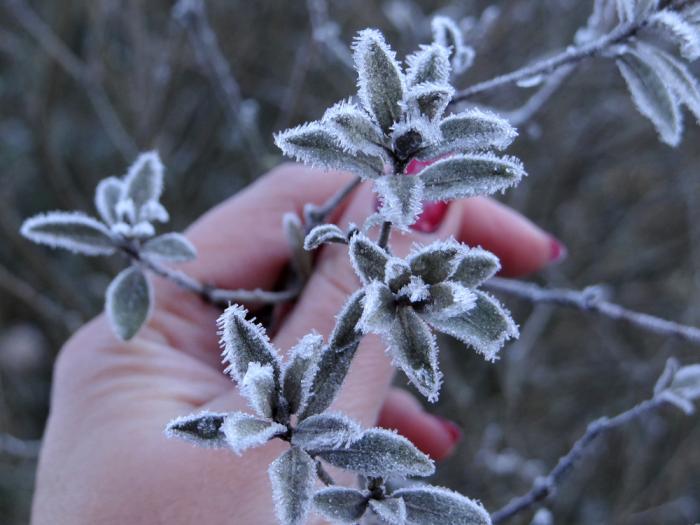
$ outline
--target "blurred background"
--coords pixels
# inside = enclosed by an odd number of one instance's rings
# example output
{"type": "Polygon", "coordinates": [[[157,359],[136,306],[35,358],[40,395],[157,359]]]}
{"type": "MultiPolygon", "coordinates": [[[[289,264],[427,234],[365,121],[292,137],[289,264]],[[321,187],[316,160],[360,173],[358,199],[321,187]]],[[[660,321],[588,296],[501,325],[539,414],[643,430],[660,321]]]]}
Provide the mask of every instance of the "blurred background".
{"type": "MultiPolygon", "coordinates": [[[[0,0],[0,389],[0,524],[13,525],[28,522],[38,444],[47,415],[53,358],[73,330],[102,309],[104,288],[121,265],[120,260],[78,257],[30,244],[17,234],[23,218],[49,209],[78,209],[92,214],[94,185],[105,176],[122,174],[138,151],[157,147],[167,167],[165,201],[175,229],[182,229],[205,210],[246,185],[283,159],[272,143],[272,132],[321,116],[327,105],[356,92],[348,45],[356,31],[368,26],[381,29],[401,57],[430,40],[430,18],[437,13],[454,16],[477,51],[476,64],[455,82],[463,88],[566,47],[591,11],[592,1],[528,0],[431,2],[406,0],[207,1],[204,12],[197,2],[118,0],[0,0]]],[[[530,176],[502,199],[566,243],[569,259],[532,279],[543,284],[578,288],[603,283],[614,300],[630,308],[700,326],[700,134],[690,116],[683,144],[675,150],[659,143],[651,124],[637,113],[613,63],[596,59],[581,66],[520,129],[520,137],[510,151],[524,160],[530,176]]],[[[495,509],[529,489],[536,477],[547,472],[593,419],[619,412],[648,397],[669,355],[686,364],[698,361],[698,349],[580,312],[506,299],[522,329],[522,339],[506,348],[496,366],[455,345],[440,358],[447,377],[437,412],[458,421],[465,436],[455,457],[439,467],[437,480],[495,509]]],[[[556,524],[692,524],[700,520],[700,420],[668,408],[602,439],[564,482],[548,506],[556,524]]],[[[510,86],[478,98],[477,102],[507,112],[521,106],[536,89],[510,86]]],[[[511,523],[529,523],[533,514],[525,514],[511,523]]]]}

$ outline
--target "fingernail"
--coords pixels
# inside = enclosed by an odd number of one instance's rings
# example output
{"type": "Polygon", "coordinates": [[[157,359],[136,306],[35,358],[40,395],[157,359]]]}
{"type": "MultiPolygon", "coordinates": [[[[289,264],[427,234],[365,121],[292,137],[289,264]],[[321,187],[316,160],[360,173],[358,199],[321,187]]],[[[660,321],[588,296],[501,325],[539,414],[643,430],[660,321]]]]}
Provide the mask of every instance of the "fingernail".
{"type": "Polygon", "coordinates": [[[413,230],[424,233],[432,233],[436,231],[442,222],[448,209],[448,202],[436,201],[424,203],[423,211],[416,221],[411,227],[413,230]]]}
{"type": "Polygon", "coordinates": [[[549,259],[550,263],[558,263],[566,259],[568,251],[564,244],[557,239],[551,236],[550,241],[550,257],[549,259]]]}
{"type": "Polygon", "coordinates": [[[458,425],[454,422],[448,419],[444,418],[440,416],[434,416],[438,420],[450,437],[453,445],[458,443],[462,438],[462,431],[458,425]]]}

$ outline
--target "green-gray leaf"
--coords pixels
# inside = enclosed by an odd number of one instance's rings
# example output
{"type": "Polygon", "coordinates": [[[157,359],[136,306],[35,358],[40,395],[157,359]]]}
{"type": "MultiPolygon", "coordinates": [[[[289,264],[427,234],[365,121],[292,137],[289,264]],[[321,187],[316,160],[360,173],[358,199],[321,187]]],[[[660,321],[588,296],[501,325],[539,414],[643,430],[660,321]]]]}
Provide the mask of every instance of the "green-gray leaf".
{"type": "Polygon", "coordinates": [[[327,123],[336,134],[344,148],[352,152],[362,152],[369,155],[381,157],[384,153],[382,147],[386,143],[386,139],[381,130],[371,119],[367,113],[352,103],[343,101],[328,109],[324,115],[322,121],[327,123]]]}
{"type": "Polygon", "coordinates": [[[256,362],[251,362],[240,386],[241,393],[249,402],[251,406],[259,416],[266,418],[272,418],[275,413],[278,406],[278,393],[275,380],[273,368],[269,365],[262,365],[256,362]]]}
{"type": "Polygon", "coordinates": [[[204,411],[199,413],[177,418],[171,421],[167,426],[165,430],[166,436],[170,438],[177,438],[185,440],[202,447],[213,448],[221,448],[227,446],[225,436],[221,428],[225,418],[225,414],[220,414],[204,411]]]}
{"type": "Polygon", "coordinates": [[[341,310],[337,317],[335,325],[329,339],[329,348],[336,350],[341,350],[356,343],[360,337],[361,333],[358,327],[358,323],[362,315],[363,311],[364,289],[359,289],[351,295],[341,310]]]}
{"type": "Polygon", "coordinates": [[[283,393],[288,405],[290,413],[294,414],[303,406],[309,395],[309,390],[318,367],[323,345],[323,338],[317,334],[307,334],[290,350],[290,358],[284,369],[282,377],[283,393]]]}
{"type": "Polygon", "coordinates": [[[351,239],[349,252],[351,261],[356,272],[364,284],[366,284],[374,280],[384,281],[385,267],[389,257],[388,253],[382,248],[362,234],[357,234],[351,239]]]}
{"type": "Polygon", "coordinates": [[[117,177],[108,177],[100,182],[96,188],[95,199],[95,205],[101,218],[109,225],[114,224],[118,220],[116,212],[116,206],[121,197],[123,184],[117,177]]]}
{"type": "Polygon", "coordinates": [[[456,155],[436,162],[427,167],[418,175],[425,183],[424,196],[426,200],[446,200],[492,194],[506,189],[517,184],[525,174],[521,161],[513,157],[499,157],[489,154],[470,154],[468,155],[456,155]]]}
{"type": "Polygon", "coordinates": [[[311,416],[301,421],[294,430],[291,443],[311,452],[318,449],[341,448],[358,438],[361,434],[361,427],[355,422],[339,413],[324,413],[311,416]]]}
{"type": "Polygon", "coordinates": [[[400,104],[403,99],[404,89],[404,82],[403,75],[393,53],[388,46],[380,32],[372,29],[366,29],[359,32],[353,46],[355,65],[358,73],[359,97],[367,111],[373,114],[384,133],[388,133],[393,124],[401,118],[401,108],[400,104]]]}
{"type": "Polygon", "coordinates": [[[228,445],[235,453],[239,455],[244,451],[249,448],[260,446],[277,436],[285,434],[288,430],[285,426],[266,419],[262,419],[245,413],[237,412],[226,415],[221,430],[224,434],[228,445]]]}
{"type": "Polygon", "coordinates": [[[413,274],[421,277],[424,282],[430,285],[442,282],[452,275],[460,258],[464,250],[464,247],[452,239],[445,241],[437,241],[425,246],[416,246],[408,258],[408,262],[413,274]]]}
{"type": "Polygon", "coordinates": [[[406,521],[407,513],[406,507],[404,502],[400,497],[398,498],[393,497],[382,500],[370,500],[369,505],[373,512],[379,516],[382,520],[384,522],[390,525],[405,525],[406,521]]]}
{"type": "Polygon", "coordinates": [[[119,338],[126,341],[133,337],[147,320],[151,310],[152,302],[152,291],[149,281],[139,268],[132,266],[119,273],[109,286],[106,293],[106,313],[114,331],[119,338]]]}
{"type": "Polygon", "coordinates": [[[445,84],[449,82],[450,69],[449,54],[448,50],[443,46],[436,43],[429,45],[422,45],[417,52],[407,57],[408,68],[407,71],[407,84],[412,87],[420,84],[427,83],[445,84]]]}
{"type": "Polygon", "coordinates": [[[455,270],[449,279],[460,283],[469,288],[477,287],[497,273],[500,269],[500,261],[494,254],[480,248],[473,248],[463,251],[462,256],[455,270]]]}
{"type": "Polygon", "coordinates": [[[450,525],[454,524],[467,525],[491,525],[491,520],[489,514],[480,504],[457,493],[440,487],[428,486],[423,486],[414,488],[410,487],[397,490],[391,496],[395,498],[400,498],[404,501],[407,513],[406,518],[406,525],[450,525]]]}
{"type": "Polygon", "coordinates": [[[367,509],[368,501],[368,496],[359,490],[342,487],[328,487],[317,492],[313,498],[315,510],[324,517],[334,523],[349,524],[355,524],[361,519],[367,509]]]}
{"type": "Polygon", "coordinates": [[[130,168],[124,180],[123,194],[122,199],[132,199],[136,210],[140,210],[142,206],[151,201],[158,201],[163,189],[163,175],[164,169],[157,151],[150,151],[140,155],[130,168]]]}
{"type": "Polygon", "coordinates": [[[304,249],[309,251],[314,250],[324,244],[333,242],[346,244],[348,242],[345,233],[336,224],[324,224],[314,227],[306,236],[304,242],[304,249]]]}
{"type": "Polygon", "coordinates": [[[270,466],[269,473],[271,482],[276,514],[281,524],[286,525],[302,525],[305,521],[311,506],[316,472],[315,462],[310,456],[298,447],[293,447],[277,458],[270,466]]]}
{"type": "Polygon", "coordinates": [[[153,258],[173,262],[182,262],[192,260],[196,258],[196,250],[189,240],[181,234],[173,232],[167,233],[151,239],[144,243],[141,249],[142,253],[153,258]]]}
{"type": "Polygon", "coordinates": [[[397,175],[385,175],[375,181],[375,191],[379,194],[381,205],[379,212],[383,220],[393,223],[398,228],[405,230],[416,221],[422,211],[423,183],[419,176],[397,175]]]}
{"type": "Polygon", "coordinates": [[[86,255],[109,255],[115,252],[114,242],[108,229],[100,222],[79,212],[53,212],[45,214],[37,215],[26,220],[21,227],[21,234],[33,242],[49,246],[53,248],[61,248],[86,255]]]}

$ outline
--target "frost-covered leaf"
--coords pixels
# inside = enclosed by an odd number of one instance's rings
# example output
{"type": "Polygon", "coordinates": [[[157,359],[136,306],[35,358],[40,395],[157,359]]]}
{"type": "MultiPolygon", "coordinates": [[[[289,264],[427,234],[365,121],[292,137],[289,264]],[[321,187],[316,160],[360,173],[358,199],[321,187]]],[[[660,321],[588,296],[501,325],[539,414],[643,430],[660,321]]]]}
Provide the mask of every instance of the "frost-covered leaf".
{"type": "Polygon", "coordinates": [[[686,21],[682,14],[676,11],[665,9],[655,13],[649,17],[649,22],[652,27],[659,30],[661,33],[679,46],[683,57],[689,61],[693,61],[700,57],[700,28],[696,27],[692,24],[686,21]]]}
{"type": "Polygon", "coordinates": [[[449,81],[450,72],[449,51],[446,47],[436,43],[429,45],[421,45],[418,51],[407,57],[407,84],[411,87],[424,83],[447,84],[449,81]]]}
{"type": "Polygon", "coordinates": [[[241,386],[241,393],[249,402],[251,406],[259,416],[266,418],[272,418],[277,406],[277,401],[278,395],[273,368],[269,365],[262,365],[256,362],[251,362],[243,379],[241,386]]]}
{"type": "Polygon", "coordinates": [[[656,68],[646,62],[635,53],[629,52],[617,60],[618,67],[629,88],[633,100],[640,113],[650,119],[655,126],[662,141],[672,146],[676,146],[680,140],[682,132],[682,122],[676,98],[666,85],[656,68]]]}
{"type": "Polygon", "coordinates": [[[430,286],[429,291],[430,297],[430,301],[421,312],[427,314],[431,318],[449,318],[464,314],[474,307],[476,300],[476,296],[466,287],[454,281],[447,281],[430,286]]]}
{"type": "Polygon", "coordinates": [[[155,200],[150,200],[140,208],[138,215],[141,221],[151,221],[168,222],[169,218],[169,214],[162,204],[155,200]]]}
{"type": "Polygon", "coordinates": [[[460,259],[464,249],[461,245],[452,239],[445,241],[437,241],[425,246],[415,245],[408,259],[411,270],[414,275],[420,276],[425,283],[430,285],[442,282],[452,275],[460,259]]]}
{"type": "Polygon", "coordinates": [[[96,189],[95,198],[95,205],[100,216],[106,224],[110,225],[115,223],[118,219],[116,211],[117,204],[121,198],[123,182],[115,177],[109,177],[100,181],[96,189]]]}
{"type": "Polygon", "coordinates": [[[629,22],[635,19],[635,6],[636,0],[615,0],[618,17],[621,22],[629,22]]]}
{"type": "Polygon", "coordinates": [[[341,228],[334,224],[323,224],[315,227],[305,236],[304,245],[305,250],[312,251],[324,244],[333,242],[346,244],[348,242],[345,234],[341,228]]]}
{"type": "Polygon", "coordinates": [[[298,414],[299,421],[308,417],[322,412],[330,406],[340,389],[347,374],[360,342],[354,342],[340,349],[330,346],[324,348],[319,359],[318,367],[310,383],[308,397],[298,414]]]}
{"type": "Polygon", "coordinates": [[[344,149],[351,152],[359,151],[369,155],[380,156],[384,155],[382,147],[386,141],[381,129],[372,120],[367,113],[350,102],[342,101],[329,108],[325,113],[322,120],[334,131],[344,149]]]}
{"type": "Polygon", "coordinates": [[[146,321],[150,315],[152,304],[152,292],[150,283],[145,275],[138,267],[132,266],[120,272],[110,284],[106,292],[106,304],[105,308],[107,316],[114,331],[119,338],[126,341],[132,338],[146,321]]]}
{"type": "Polygon", "coordinates": [[[114,242],[108,229],[100,222],[79,212],[49,212],[51,213],[37,215],[24,221],[20,231],[23,236],[36,243],[45,245],[55,248],[61,248],[86,255],[109,255],[115,252],[114,242]]]}
{"type": "Polygon", "coordinates": [[[401,498],[395,498],[393,497],[382,500],[377,500],[373,499],[369,501],[369,505],[373,512],[382,519],[383,522],[392,525],[405,525],[406,521],[407,513],[405,504],[401,498]]]}
{"type": "Polygon", "coordinates": [[[357,342],[361,333],[357,326],[363,312],[364,290],[360,289],[351,295],[337,316],[335,325],[329,339],[329,348],[336,350],[341,350],[357,342]]]}
{"type": "Polygon", "coordinates": [[[430,486],[410,487],[397,490],[391,496],[395,498],[400,498],[404,501],[407,513],[406,518],[406,525],[450,525],[454,524],[467,525],[491,525],[491,520],[488,512],[477,502],[445,488],[430,486]]]}
{"type": "Polygon", "coordinates": [[[385,267],[389,257],[386,251],[368,238],[362,234],[357,234],[351,239],[349,251],[350,257],[353,267],[363,283],[366,284],[374,280],[384,281],[385,267]]]}
{"type": "Polygon", "coordinates": [[[389,343],[389,351],[395,365],[402,369],[411,383],[431,402],[435,402],[438,398],[442,379],[442,375],[438,367],[438,348],[434,335],[428,326],[410,306],[397,308],[396,318],[388,335],[389,343]]]}
{"type": "Polygon", "coordinates": [[[357,439],[362,433],[361,427],[356,423],[342,414],[336,413],[324,413],[311,416],[300,422],[295,429],[292,438],[292,444],[298,446],[307,451],[313,451],[321,449],[333,449],[346,447],[351,442],[357,439]]]}
{"type": "Polygon", "coordinates": [[[240,305],[233,305],[228,307],[220,317],[217,322],[221,339],[223,361],[228,364],[226,370],[238,383],[242,382],[250,363],[255,362],[265,365],[269,365],[273,368],[276,382],[280,373],[280,366],[279,357],[275,349],[272,345],[263,327],[251,321],[246,320],[247,310],[240,305]]]}
{"type": "Polygon", "coordinates": [[[485,359],[494,360],[498,352],[507,340],[518,337],[518,330],[510,315],[494,298],[483,292],[474,290],[477,297],[475,307],[465,314],[448,319],[429,319],[432,328],[449,335],[471,346],[478,352],[484,355],[485,359]]]}
{"type": "Polygon", "coordinates": [[[449,49],[452,67],[456,74],[462,73],[472,65],[474,58],[474,50],[464,45],[462,31],[453,20],[445,16],[435,16],[431,23],[434,38],[435,42],[449,49]]]}
{"type": "Polygon", "coordinates": [[[284,396],[289,406],[289,410],[293,415],[306,402],[312,382],[317,370],[323,343],[323,337],[317,334],[307,334],[291,349],[289,360],[284,368],[282,376],[282,388],[284,396]]]}
{"type": "Polygon", "coordinates": [[[403,259],[396,257],[391,257],[388,261],[385,268],[385,281],[391,291],[395,293],[405,286],[408,285],[411,279],[411,269],[409,264],[403,259]]]}
{"type": "Polygon", "coordinates": [[[305,521],[311,506],[314,488],[316,468],[314,460],[305,452],[297,447],[293,447],[277,458],[270,466],[269,472],[276,512],[279,522],[283,525],[302,525],[305,521]]]}
{"type": "Polygon", "coordinates": [[[686,400],[691,402],[700,399],[700,364],[695,364],[682,367],[676,372],[669,388],[673,393],[686,400]]]}
{"type": "Polygon", "coordinates": [[[415,222],[422,211],[423,183],[419,176],[403,175],[387,175],[375,180],[375,190],[379,196],[381,204],[379,212],[384,220],[391,222],[399,229],[406,229],[415,222]]]}
{"type": "Polygon", "coordinates": [[[151,151],[140,155],[129,169],[124,181],[122,199],[131,199],[137,211],[146,203],[153,200],[158,201],[161,195],[163,188],[163,175],[164,169],[157,151],[151,151]]]}
{"type": "Polygon", "coordinates": [[[177,438],[185,440],[202,447],[213,448],[221,448],[227,446],[225,436],[221,428],[224,422],[226,415],[205,411],[198,413],[176,418],[169,423],[165,430],[166,436],[170,438],[177,438]]]}
{"type": "Polygon", "coordinates": [[[399,65],[395,58],[395,53],[389,48],[380,32],[372,29],[366,29],[359,32],[353,44],[355,66],[358,73],[359,97],[366,110],[372,114],[384,132],[388,133],[394,122],[400,121],[401,113],[401,102],[404,97],[404,77],[399,65]]]}
{"type": "Polygon", "coordinates": [[[236,454],[240,455],[246,449],[263,445],[268,441],[276,436],[286,434],[288,430],[285,426],[270,420],[260,418],[241,412],[235,412],[227,415],[220,429],[224,434],[228,445],[236,454]]]}
{"type": "Polygon", "coordinates": [[[446,200],[492,194],[506,189],[517,184],[525,174],[522,164],[519,160],[513,157],[498,157],[491,154],[485,153],[480,154],[456,155],[445,159],[439,160],[423,169],[419,175],[425,185],[424,196],[425,200],[446,200]]]}
{"type": "Polygon", "coordinates": [[[440,129],[442,136],[441,141],[419,152],[418,157],[425,160],[431,160],[446,154],[494,148],[501,150],[511,144],[517,135],[516,131],[506,120],[495,114],[476,109],[472,109],[464,112],[446,117],[440,124],[440,129]]]}
{"type": "Polygon", "coordinates": [[[384,169],[382,159],[369,156],[360,152],[350,153],[344,149],[335,133],[331,131],[329,126],[316,122],[312,122],[275,134],[275,143],[282,150],[284,154],[306,164],[329,169],[347,170],[357,174],[364,178],[375,178],[381,175],[384,169]]]}
{"type": "Polygon", "coordinates": [[[416,86],[411,89],[408,99],[408,103],[410,107],[415,107],[419,112],[430,120],[438,119],[442,116],[454,93],[454,89],[448,84],[425,83],[416,86]]]}
{"type": "Polygon", "coordinates": [[[670,385],[676,373],[680,367],[678,360],[672,357],[667,360],[664,369],[662,373],[658,379],[654,387],[654,396],[658,395],[670,385]]]}
{"type": "Polygon", "coordinates": [[[359,490],[342,487],[329,487],[319,491],[315,494],[313,499],[315,510],[325,518],[329,520],[333,523],[346,524],[355,524],[363,517],[368,505],[368,496],[359,490]]]}
{"type": "Polygon", "coordinates": [[[361,330],[366,333],[387,333],[392,325],[395,318],[396,310],[395,298],[388,286],[378,281],[374,281],[365,287],[365,295],[363,303],[363,312],[358,324],[361,330]]]}
{"type": "Polygon", "coordinates": [[[153,258],[167,261],[178,262],[182,262],[192,260],[196,258],[196,249],[189,240],[181,234],[172,232],[150,239],[142,245],[141,252],[153,258]]]}
{"type": "Polygon", "coordinates": [[[292,266],[296,272],[304,281],[309,278],[313,270],[313,260],[312,256],[305,248],[305,230],[297,213],[285,213],[283,217],[283,228],[291,254],[291,262],[292,266]]]}
{"type": "Polygon", "coordinates": [[[407,439],[393,432],[377,428],[365,430],[359,438],[343,448],[317,451],[317,455],[330,464],[348,470],[370,477],[399,476],[405,477],[412,476],[430,476],[434,471],[434,466],[430,458],[421,452],[407,439]]]}
{"type": "Polygon", "coordinates": [[[496,274],[501,268],[499,258],[492,253],[480,248],[473,248],[464,250],[455,270],[450,276],[450,280],[458,282],[469,288],[473,288],[478,286],[496,274]]]}

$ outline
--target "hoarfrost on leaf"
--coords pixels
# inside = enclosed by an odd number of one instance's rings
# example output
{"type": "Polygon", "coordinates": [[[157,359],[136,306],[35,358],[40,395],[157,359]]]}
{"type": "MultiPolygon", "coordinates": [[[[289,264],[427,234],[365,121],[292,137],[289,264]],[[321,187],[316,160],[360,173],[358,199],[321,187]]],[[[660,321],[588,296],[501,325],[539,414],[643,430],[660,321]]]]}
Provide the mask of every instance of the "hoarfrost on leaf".
{"type": "Polygon", "coordinates": [[[276,514],[280,523],[284,525],[302,525],[305,521],[311,506],[314,488],[316,472],[316,466],[314,460],[305,452],[298,447],[292,447],[273,462],[269,468],[269,475],[271,482],[276,514]]]}
{"type": "Polygon", "coordinates": [[[414,223],[422,211],[423,183],[419,177],[402,175],[387,175],[375,181],[375,188],[380,197],[381,206],[379,212],[384,220],[390,222],[399,229],[406,230],[414,223]]]}
{"type": "Polygon", "coordinates": [[[322,122],[327,123],[330,129],[334,131],[344,149],[353,153],[360,152],[382,158],[385,154],[383,148],[386,144],[386,140],[382,131],[367,113],[351,102],[341,101],[327,110],[322,118],[322,122]]]}
{"type": "Polygon", "coordinates": [[[100,216],[106,224],[111,225],[115,223],[118,219],[116,211],[117,205],[121,198],[123,182],[115,177],[109,177],[100,181],[96,189],[95,196],[95,206],[100,216]]]}
{"type": "Polygon", "coordinates": [[[449,60],[449,50],[444,46],[437,43],[429,45],[421,45],[418,51],[407,57],[407,83],[410,89],[418,85],[426,83],[445,84],[449,82],[450,72],[451,68],[449,60]]]}
{"type": "Polygon", "coordinates": [[[359,289],[350,296],[341,310],[337,317],[335,325],[329,339],[329,349],[340,351],[356,343],[361,333],[358,328],[358,323],[363,313],[363,304],[365,293],[364,289],[359,289]]]}
{"type": "Polygon", "coordinates": [[[141,248],[141,252],[155,259],[174,262],[183,262],[192,260],[196,258],[196,249],[189,240],[180,233],[170,232],[150,239],[143,244],[141,248]]]}
{"type": "Polygon", "coordinates": [[[227,414],[220,430],[224,433],[228,445],[237,455],[241,455],[244,450],[262,445],[276,436],[287,434],[288,428],[285,426],[267,419],[263,419],[241,412],[234,412],[236,413],[227,414]]]}
{"type": "Polygon", "coordinates": [[[700,57],[700,28],[694,26],[686,20],[680,12],[665,9],[650,16],[649,21],[652,27],[659,29],[661,33],[679,46],[682,56],[689,61],[693,61],[700,57]]]}
{"type": "Polygon", "coordinates": [[[163,165],[157,152],[153,151],[142,153],[130,167],[124,180],[123,187],[122,200],[130,199],[134,204],[137,211],[149,202],[159,200],[163,189],[163,176],[164,170],[163,165]]]}
{"type": "Polygon", "coordinates": [[[335,523],[344,524],[355,524],[361,519],[367,508],[369,500],[368,496],[364,493],[358,490],[344,487],[328,487],[317,492],[313,497],[313,501],[316,512],[335,523]]]}
{"type": "Polygon", "coordinates": [[[359,424],[339,413],[324,413],[311,416],[301,421],[294,430],[291,443],[309,451],[321,449],[328,449],[343,448],[356,439],[361,435],[362,430],[359,424]]]}
{"type": "Polygon", "coordinates": [[[106,304],[105,308],[107,316],[114,331],[119,338],[126,341],[132,338],[139,330],[149,317],[152,306],[152,292],[150,283],[139,267],[132,266],[120,272],[110,284],[106,292],[106,304]]]}
{"type": "Polygon", "coordinates": [[[227,414],[221,414],[204,411],[199,413],[186,416],[179,417],[169,422],[164,432],[168,438],[179,438],[190,442],[201,447],[212,448],[220,448],[228,446],[224,433],[221,429],[227,414]]]}
{"type": "Polygon", "coordinates": [[[313,381],[318,369],[318,365],[323,345],[323,338],[317,334],[307,334],[291,349],[289,360],[285,365],[282,375],[282,389],[290,411],[293,414],[303,407],[308,399],[313,381]]]}
{"type": "Polygon", "coordinates": [[[477,502],[448,489],[432,486],[422,486],[399,489],[392,493],[392,497],[402,499],[406,507],[406,525],[445,525],[449,524],[472,525],[491,525],[491,518],[487,511],[477,502]]]}
{"type": "Polygon", "coordinates": [[[393,497],[382,500],[377,500],[373,499],[369,501],[369,505],[373,512],[382,519],[382,521],[390,525],[406,525],[407,511],[405,503],[400,497],[398,498],[393,497]]]}
{"type": "Polygon", "coordinates": [[[453,69],[456,74],[460,74],[467,70],[472,64],[475,56],[474,50],[470,47],[464,45],[462,32],[458,25],[450,18],[445,16],[435,16],[432,21],[432,29],[435,42],[450,50],[450,59],[453,69]]]}
{"type": "Polygon", "coordinates": [[[277,407],[278,392],[273,369],[269,364],[264,366],[256,362],[251,362],[248,367],[241,385],[241,393],[249,402],[251,406],[259,416],[266,418],[271,418],[275,412],[277,407]]]}
{"type": "Polygon", "coordinates": [[[351,239],[349,253],[353,268],[364,284],[367,284],[374,280],[384,280],[385,267],[389,257],[386,251],[368,238],[362,234],[357,234],[351,239]]]}
{"type": "Polygon", "coordinates": [[[337,225],[331,224],[323,224],[315,227],[306,235],[304,242],[304,249],[310,251],[314,250],[326,243],[342,243],[344,244],[348,242],[345,233],[337,225]]]}
{"type": "Polygon", "coordinates": [[[26,220],[21,227],[21,234],[33,242],[49,246],[53,248],[62,248],[73,252],[91,256],[112,254],[115,250],[115,243],[108,229],[100,222],[80,212],[62,212],[58,211],[37,215],[26,220]]]}

